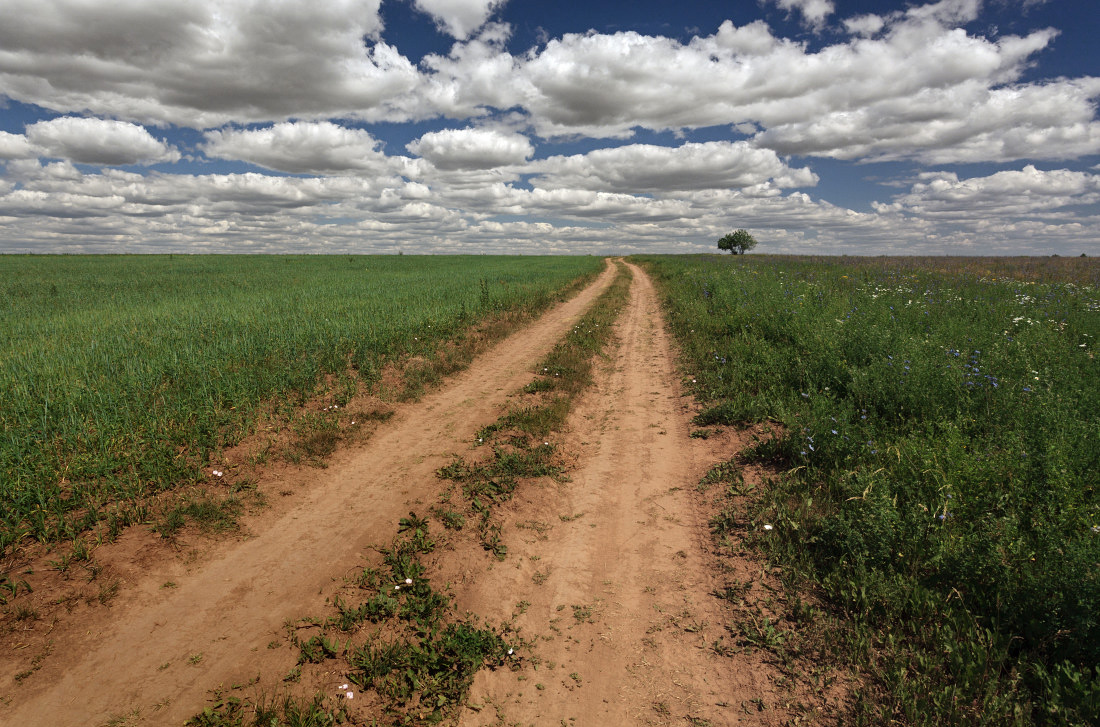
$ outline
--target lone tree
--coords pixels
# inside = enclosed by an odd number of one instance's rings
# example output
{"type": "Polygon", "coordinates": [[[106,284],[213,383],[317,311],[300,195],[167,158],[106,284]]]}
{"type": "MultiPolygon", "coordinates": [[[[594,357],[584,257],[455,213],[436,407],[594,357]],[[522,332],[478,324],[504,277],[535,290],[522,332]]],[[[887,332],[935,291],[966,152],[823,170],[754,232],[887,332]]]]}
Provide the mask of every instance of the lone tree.
{"type": "Polygon", "coordinates": [[[743,254],[754,248],[758,243],[746,229],[739,229],[726,235],[718,240],[717,247],[721,250],[727,250],[734,254],[743,254]]]}

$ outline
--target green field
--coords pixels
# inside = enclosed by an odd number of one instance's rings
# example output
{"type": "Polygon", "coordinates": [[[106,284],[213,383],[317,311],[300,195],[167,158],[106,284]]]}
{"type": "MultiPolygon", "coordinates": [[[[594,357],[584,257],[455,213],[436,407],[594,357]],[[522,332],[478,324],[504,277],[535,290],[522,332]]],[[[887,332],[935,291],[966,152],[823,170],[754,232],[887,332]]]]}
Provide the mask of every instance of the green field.
{"type": "Polygon", "coordinates": [[[247,434],[260,415],[301,405],[323,385],[336,389],[333,401],[345,401],[360,387],[376,384],[383,364],[406,357],[432,358],[442,343],[460,337],[471,326],[503,311],[536,311],[577,280],[601,270],[603,262],[594,257],[233,256],[0,256],[0,497],[0,555],[28,537],[46,541],[74,538],[103,519],[120,517],[117,505],[200,479],[210,454],[247,434]]]}
{"type": "Polygon", "coordinates": [[[792,592],[816,592],[824,609],[803,608],[800,619],[824,652],[856,664],[863,680],[856,709],[861,722],[873,724],[1093,724],[1100,708],[1100,365],[1095,357],[1100,331],[1100,266],[1093,260],[869,259],[699,256],[641,258],[659,281],[696,395],[706,407],[696,422],[701,427],[769,422],[779,434],[744,453],[776,474],[753,498],[749,512],[733,513],[723,527],[741,529],[781,567],[792,592]]]}

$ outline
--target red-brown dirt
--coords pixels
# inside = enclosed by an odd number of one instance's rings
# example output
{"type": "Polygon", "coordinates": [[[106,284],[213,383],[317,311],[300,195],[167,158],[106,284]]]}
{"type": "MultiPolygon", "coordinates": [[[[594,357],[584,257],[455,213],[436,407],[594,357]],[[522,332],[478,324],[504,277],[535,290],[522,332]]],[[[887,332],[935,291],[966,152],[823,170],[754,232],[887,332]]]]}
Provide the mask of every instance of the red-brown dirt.
{"type": "MultiPolygon", "coordinates": [[[[711,545],[705,500],[694,488],[711,464],[733,456],[744,443],[730,432],[706,441],[690,438],[691,405],[680,391],[672,350],[652,283],[633,265],[630,302],[617,325],[617,342],[557,443],[575,464],[566,481],[527,483],[499,513],[510,554],[503,563],[461,538],[432,556],[432,580],[449,583],[459,609],[498,623],[512,618],[533,647],[520,668],[480,672],[459,723],[466,724],[780,724],[784,718],[776,670],[756,651],[718,655],[711,646],[725,634],[722,605],[712,594],[720,579],[711,545]]],[[[497,419],[511,394],[529,381],[532,369],[614,278],[613,265],[595,283],[477,358],[471,366],[416,403],[403,405],[364,442],[335,453],[326,469],[273,469],[258,486],[272,505],[244,517],[241,537],[216,540],[185,535],[174,555],[142,528],[133,528],[117,542],[96,549],[95,559],[119,584],[103,606],[92,597],[70,598],[47,619],[26,621],[0,661],[3,725],[179,724],[205,707],[212,691],[244,685],[276,685],[295,660],[285,647],[286,623],[322,612],[345,578],[375,559],[371,546],[389,542],[407,511],[434,505],[445,486],[434,474],[457,453],[468,451],[473,432],[497,419]]],[[[726,572],[749,573],[760,566],[748,561],[724,565],[726,572]]]]}

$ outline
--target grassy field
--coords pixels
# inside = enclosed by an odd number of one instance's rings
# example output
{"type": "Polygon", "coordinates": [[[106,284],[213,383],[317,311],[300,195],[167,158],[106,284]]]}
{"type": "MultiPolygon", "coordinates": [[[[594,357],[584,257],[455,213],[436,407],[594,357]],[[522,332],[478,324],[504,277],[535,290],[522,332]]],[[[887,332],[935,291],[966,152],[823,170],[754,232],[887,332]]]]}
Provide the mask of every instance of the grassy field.
{"type": "Polygon", "coordinates": [[[780,436],[762,441],[747,453],[748,460],[768,463],[778,474],[727,527],[741,528],[781,567],[793,592],[808,588],[818,593],[825,611],[809,611],[821,645],[857,665],[865,681],[856,707],[861,722],[872,724],[1092,724],[1100,709],[1100,369],[1095,356],[1100,330],[1100,263],[1079,259],[867,259],[699,256],[638,258],[656,275],[696,394],[706,407],[696,422],[701,427],[769,422],[780,436]]]}
{"type": "Polygon", "coordinates": [[[49,541],[74,538],[104,518],[118,518],[117,504],[200,479],[210,454],[245,435],[261,415],[301,405],[324,384],[338,403],[347,399],[360,387],[376,384],[385,363],[408,357],[432,358],[441,347],[475,324],[504,311],[538,310],[581,276],[597,273],[603,261],[590,257],[429,257],[93,256],[71,257],[0,256],[0,419],[0,555],[28,537],[49,541]]]}

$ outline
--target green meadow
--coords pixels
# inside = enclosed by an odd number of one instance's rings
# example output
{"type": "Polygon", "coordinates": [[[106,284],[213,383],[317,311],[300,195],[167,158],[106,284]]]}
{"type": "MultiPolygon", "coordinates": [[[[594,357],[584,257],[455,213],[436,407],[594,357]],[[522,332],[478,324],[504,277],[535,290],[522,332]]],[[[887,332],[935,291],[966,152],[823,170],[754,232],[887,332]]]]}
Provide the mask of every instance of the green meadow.
{"type": "Polygon", "coordinates": [[[818,652],[855,665],[861,677],[856,709],[860,723],[938,725],[1091,724],[1100,712],[1100,361],[1100,264],[1081,259],[861,259],[742,256],[658,257],[640,257],[659,282],[695,396],[705,404],[697,426],[769,424],[776,437],[763,437],[743,457],[768,465],[773,477],[751,495],[751,506],[719,525],[741,530],[779,566],[792,593],[816,593],[811,605],[797,601],[787,626],[816,641],[818,652]]]}
{"type": "Polygon", "coordinates": [[[104,518],[119,517],[118,505],[199,480],[211,454],[250,432],[261,415],[301,405],[324,386],[334,390],[334,401],[346,401],[359,387],[377,385],[384,364],[412,357],[431,359],[442,346],[493,315],[541,309],[577,280],[600,271],[603,261],[593,257],[387,256],[0,256],[0,455],[0,554],[28,538],[49,541],[74,538],[104,518]]]}

